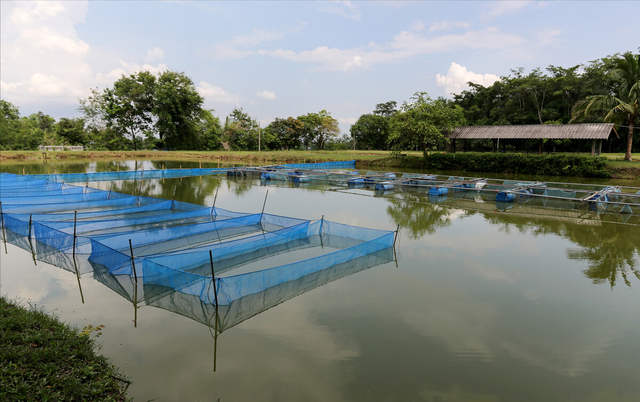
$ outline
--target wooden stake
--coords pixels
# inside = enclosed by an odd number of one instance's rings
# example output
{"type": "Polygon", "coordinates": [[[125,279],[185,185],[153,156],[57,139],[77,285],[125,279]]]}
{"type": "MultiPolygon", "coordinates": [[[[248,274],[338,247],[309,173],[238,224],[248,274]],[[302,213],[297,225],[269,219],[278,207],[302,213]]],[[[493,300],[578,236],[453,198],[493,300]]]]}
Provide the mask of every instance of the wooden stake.
{"type": "Polygon", "coordinates": [[[131,261],[133,270],[134,278],[136,284],[137,286],[137,275],[135,265],[135,263],[133,251],[131,239],[129,239],[130,250],[131,256],[131,261]]]}
{"type": "Polygon", "coordinates": [[[29,222],[28,238],[31,239],[32,223],[32,215],[30,215],[29,222]]]}
{"type": "Polygon", "coordinates": [[[398,223],[397,228],[394,238],[393,246],[395,247],[396,242],[399,231],[400,226],[398,223]]]}
{"type": "Polygon", "coordinates": [[[72,255],[73,253],[73,257],[75,260],[76,239],[76,235],[77,217],[77,211],[74,211],[74,225],[73,244],[73,250],[72,255]]]}
{"type": "Polygon", "coordinates": [[[211,270],[212,276],[212,280],[214,291],[215,303],[216,307],[218,306],[217,289],[216,283],[215,280],[215,275],[213,261],[212,255],[212,251],[211,250],[209,251],[210,257],[211,270]]]}
{"type": "Polygon", "coordinates": [[[264,210],[265,208],[268,195],[268,191],[267,189],[264,202],[262,210],[262,212],[260,213],[264,214],[264,210]]]}

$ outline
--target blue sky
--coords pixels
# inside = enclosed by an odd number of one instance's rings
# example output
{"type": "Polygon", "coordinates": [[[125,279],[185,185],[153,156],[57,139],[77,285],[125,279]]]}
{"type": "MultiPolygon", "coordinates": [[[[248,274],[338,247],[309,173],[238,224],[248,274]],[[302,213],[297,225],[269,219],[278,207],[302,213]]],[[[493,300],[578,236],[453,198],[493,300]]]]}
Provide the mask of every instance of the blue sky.
{"type": "Polygon", "coordinates": [[[433,98],[463,91],[468,80],[487,85],[519,66],[529,70],[552,65],[568,67],[619,52],[640,48],[640,25],[631,18],[640,15],[640,2],[589,1],[415,2],[311,2],[225,2],[133,1],[13,2],[1,1],[1,97],[19,106],[23,116],[40,110],[57,118],[77,116],[78,98],[87,96],[91,87],[109,87],[119,76],[145,69],[156,71],[167,69],[186,72],[205,98],[205,107],[214,109],[222,120],[234,107],[241,107],[264,125],[276,118],[326,110],[339,120],[344,134],[361,114],[371,112],[377,103],[408,100],[415,91],[427,91],[433,98]]]}

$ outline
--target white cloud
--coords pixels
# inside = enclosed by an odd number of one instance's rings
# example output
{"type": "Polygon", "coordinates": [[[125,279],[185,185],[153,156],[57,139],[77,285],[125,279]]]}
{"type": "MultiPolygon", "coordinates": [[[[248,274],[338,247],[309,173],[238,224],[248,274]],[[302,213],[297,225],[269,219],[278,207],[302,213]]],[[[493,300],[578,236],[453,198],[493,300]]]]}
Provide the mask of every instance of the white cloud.
{"type": "Polygon", "coordinates": [[[437,74],[436,79],[437,85],[444,88],[444,89],[447,94],[458,94],[469,88],[467,83],[471,82],[485,86],[489,86],[500,79],[497,75],[491,74],[480,74],[469,71],[465,67],[453,62],[450,66],[446,75],[437,74]]]}
{"type": "Polygon", "coordinates": [[[317,8],[318,10],[332,14],[338,15],[347,18],[352,19],[357,21],[361,19],[361,14],[358,8],[355,4],[350,1],[346,1],[336,0],[337,1],[321,2],[317,8]]]}
{"type": "Polygon", "coordinates": [[[410,29],[414,31],[422,31],[425,29],[425,25],[422,21],[416,20],[410,24],[410,29]]]}
{"type": "Polygon", "coordinates": [[[488,28],[482,30],[465,32],[460,34],[452,34],[437,36],[411,31],[403,31],[396,35],[392,41],[384,45],[373,43],[368,45],[350,49],[330,48],[326,46],[321,46],[312,50],[296,51],[280,49],[274,50],[259,50],[257,54],[281,58],[294,62],[319,64],[318,70],[333,71],[349,71],[357,69],[367,69],[376,63],[387,62],[397,62],[416,55],[450,52],[462,49],[479,49],[502,50],[513,48],[525,40],[520,36],[501,32],[498,28],[488,28]]]}
{"type": "Polygon", "coordinates": [[[275,93],[275,92],[265,90],[254,94],[257,96],[267,100],[275,100],[277,97],[275,93]]]}
{"type": "Polygon", "coordinates": [[[489,3],[487,11],[481,14],[481,19],[487,20],[499,17],[505,15],[509,15],[517,13],[522,11],[526,8],[532,5],[535,2],[530,0],[522,1],[518,1],[513,0],[509,1],[497,1],[489,3]]]}
{"type": "Polygon", "coordinates": [[[562,32],[560,29],[545,29],[536,33],[537,41],[538,45],[548,45],[560,41],[559,37],[562,32]]]}
{"type": "Polygon", "coordinates": [[[351,117],[349,118],[341,118],[337,119],[339,123],[344,124],[353,125],[358,119],[359,118],[351,117]]]}
{"type": "Polygon", "coordinates": [[[470,24],[466,22],[458,21],[452,21],[447,20],[439,22],[432,23],[429,28],[429,32],[446,30],[450,30],[458,28],[469,28],[470,24]]]}
{"type": "Polygon", "coordinates": [[[215,44],[208,55],[215,60],[231,60],[246,57],[255,54],[253,48],[261,44],[278,40],[283,39],[286,33],[294,33],[299,31],[305,27],[307,24],[302,22],[294,27],[289,27],[279,31],[273,31],[254,28],[250,34],[236,36],[223,43],[215,44]]]}
{"type": "Polygon", "coordinates": [[[220,87],[212,85],[202,80],[197,87],[198,92],[205,98],[205,103],[220,103],[238,105],[241,98],[237,95],[232,94],[224,90],[220,87]]]}
{"type": "Polygon", "coordinates": [[[84,93],[88,87],[87,79],[93,72],[86,59],[91,47],[79,38],[74,25],[84,22],[88,6],[88,1],[66,2],[51,2],[27,2],[3,3],[1,22],[2,28],[2,41],[1,68],[3,97],[19,103],[27,103],[31,100],[42,98],[56,98],[64,102],[76,102],[76,98],[84,93]]]}
{"type": "Polygon", "coordinates": [[[165,56],[164,52],[161,48],[155,47],[154,48],[147,51],[147,55],[145,61],[148,63],[158,60],[161,60],[165,58],[165,56]]]}

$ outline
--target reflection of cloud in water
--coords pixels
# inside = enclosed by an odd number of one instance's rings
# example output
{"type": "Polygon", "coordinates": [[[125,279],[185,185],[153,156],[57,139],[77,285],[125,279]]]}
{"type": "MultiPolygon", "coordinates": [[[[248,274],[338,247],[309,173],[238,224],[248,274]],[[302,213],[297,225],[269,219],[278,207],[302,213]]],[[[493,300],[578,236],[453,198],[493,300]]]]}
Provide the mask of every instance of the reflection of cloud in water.
{"type": "Polygon", "coordinates": [[[288,320],[277,322],[270,319],[268,311],[242,323],[238,328],[260,333],[278,341],[292,346],[311,355],[315,358],[326,362],[351,359],[360,356],[359,347],[353,341],[323,325],[318,324],[312,317],[313,308],[305,303],[284,303],[278,306],[279,314],[285,314],[288,320]]]}

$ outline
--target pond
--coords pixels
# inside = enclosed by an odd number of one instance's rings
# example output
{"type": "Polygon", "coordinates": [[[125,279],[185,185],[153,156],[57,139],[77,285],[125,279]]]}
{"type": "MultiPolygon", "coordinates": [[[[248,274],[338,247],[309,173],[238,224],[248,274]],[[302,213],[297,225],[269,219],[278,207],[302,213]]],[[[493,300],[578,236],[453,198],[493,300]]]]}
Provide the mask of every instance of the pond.
{"type": "MultiPolygon", "coordinates": [[[[91,272],[80,276],[32,258],[32,254],[9,243],[2,247],[0,280],[2,294],[42,307],[74,326],[106,325],[98,340],[102,352],[133,381],[128,393],[137,400],[176,401],[301,401],[640,401],[640,218],[529,207],[498,210],[493,202],[452,199],[434,203],[422,194],[394,193],[378,196],[372,191],[262,182],[258,179],[211,176],[136,182],[88,182],[91,187],[171,199],[210,206],[219,187],[215,206],[235,211],[260,213],[268,190],[265,212],[305,219],[325,219],[350,225],[389,230],[401,227],[395,255],[359,270],[328,277],[322,286],[302,288],[272,306],[266,298],[252,306],[256,313],[243,315],[217,335],[202,306],[184,300],[166,298],[147,303],[144,297],[129,294],[127,284],[111,284],[91,272]]],[[[198,167],[198,161],[120,161],[116,162],[30,163],[2,164],[1,171],[30,174],[161,168],[198,167]]],[[[315,249],[295,251],[298,260],[318,253],[315,249]]],[[[635,183],[611,182],[606,184],[639,185],[635,183]]]]}

